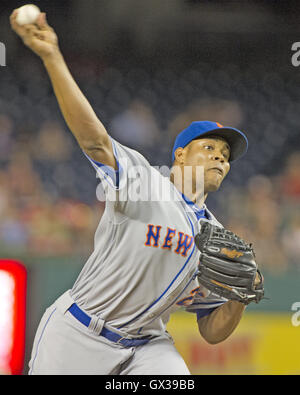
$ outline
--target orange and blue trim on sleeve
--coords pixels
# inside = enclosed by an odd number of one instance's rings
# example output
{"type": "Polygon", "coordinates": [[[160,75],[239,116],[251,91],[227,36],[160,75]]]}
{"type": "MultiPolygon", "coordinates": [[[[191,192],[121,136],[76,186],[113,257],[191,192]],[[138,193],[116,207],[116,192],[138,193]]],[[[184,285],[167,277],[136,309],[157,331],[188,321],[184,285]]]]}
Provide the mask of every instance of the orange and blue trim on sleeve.
{"type": "Polygon", "coordinates": [[[120,183],[120,179],[122,172],[122,167],[119,162],[118,157],[113,141],[112,140],[112,145],[115,159],[117,164],[117,170],[116,170],[111,167],[101,163],[91,158],[83,151],[84,154],[94,167],[96,171],[100,170],[103,177],[109,182],[108,180],[109,178],[112,182],[114,187],[118,189],[119,189],[120,183]]]}

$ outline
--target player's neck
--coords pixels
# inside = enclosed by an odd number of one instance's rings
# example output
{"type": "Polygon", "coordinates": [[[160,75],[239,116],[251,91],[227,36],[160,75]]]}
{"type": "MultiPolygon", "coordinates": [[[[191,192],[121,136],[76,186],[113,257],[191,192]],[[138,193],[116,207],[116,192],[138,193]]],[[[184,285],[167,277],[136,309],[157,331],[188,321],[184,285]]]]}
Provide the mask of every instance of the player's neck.
{"type": "Polygon", "coordinates": [[[190,193],[189,191],[185,193],[184,187],[183,190],[181,192],[184,196],[188,198],[188,199],[199,207],[203,207],[204,204],[208,195],[209,194],[197,193],[199,194],[194,193],[190,193]]]}
{"type": "Polygon", "coordinates": [[[198,190],[194,191],[192,187],[191,189],[190,186],[185,184],[183,178],[174,177],[174,173],[171,172],[170,176],[170,180],[174,185],[180,193],[181,193],[188,199],[199,207],[202,207],[207,199],[208,193],[202,190],[198,190]]]}

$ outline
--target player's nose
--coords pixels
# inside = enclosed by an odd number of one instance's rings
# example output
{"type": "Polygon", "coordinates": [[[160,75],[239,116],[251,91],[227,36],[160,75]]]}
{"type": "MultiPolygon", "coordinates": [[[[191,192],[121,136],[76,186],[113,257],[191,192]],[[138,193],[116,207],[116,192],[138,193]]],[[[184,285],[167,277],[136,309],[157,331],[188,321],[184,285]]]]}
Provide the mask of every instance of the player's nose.
{"type": "Polygon", "coordinates": [[[213,157],[214,160],[219,161],[222,163],[226,162],[224,161],[226,160],[224,155],[220,152],[214,152],[213,157]]]}

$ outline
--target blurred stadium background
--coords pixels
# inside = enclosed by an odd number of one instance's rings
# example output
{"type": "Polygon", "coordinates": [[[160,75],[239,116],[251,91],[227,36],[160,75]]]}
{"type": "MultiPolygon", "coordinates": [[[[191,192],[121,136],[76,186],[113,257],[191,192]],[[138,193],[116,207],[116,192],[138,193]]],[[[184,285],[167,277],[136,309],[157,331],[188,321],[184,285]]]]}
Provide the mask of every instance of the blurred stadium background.
{"type": "MultiPolygon", "coordinates": [[[[292,304],[299,300],[300,258],[300,69],[292,65],[292,44],[300,39],[300,3],[287,1],[141,0],[51,0],[35,2],[48,16],[60,39],[60,46],[73,75],[102,121],[115,139],[142,152],[153,165],[171,165],[171,146],[177,133],[194,120],[211,120],[239,128],[247,133],[250,143],[249,151],[242,161],[232,165],[232,170],[219,192],[208,197],[207,204],[223,224],[254,244],[258,261],[265,275],[267,299],[257,306],[249,306],[240,326],[230,339],[218,346],[209,346],[203,343],[196,332],[196,318],[189,313],[178,313],[171,320],[169,329],[193,373],[296,374],[300,374],[299,328],[291,324],[292,304]]],[[[9,16],[13,9],[27,2],[2,0],[0,6],[0,41],[5,43],[7,67],[0,67],[0,257],[22,260],[27,270],[27,317],[24,374],[26,372],[34,335],[44,309],[72,284],[93,248],[93,235],[105,205],[96,199],[97,180],[93,169],[83,155],[62,119],[47,76],[39,59],[28,50],[10,29],[9,16]]]]}

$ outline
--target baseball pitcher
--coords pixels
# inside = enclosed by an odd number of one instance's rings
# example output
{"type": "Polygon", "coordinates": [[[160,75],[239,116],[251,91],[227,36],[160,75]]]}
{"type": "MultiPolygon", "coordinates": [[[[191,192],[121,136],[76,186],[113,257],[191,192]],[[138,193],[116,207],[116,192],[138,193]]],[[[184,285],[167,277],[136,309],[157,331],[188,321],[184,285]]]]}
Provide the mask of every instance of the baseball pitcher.
{"type": "Polygon", "coordinates": [[[50,78],[56,97],[65,120],[83,152],[99,176],[106,196],[105,210],[95,234],[94,249],[84,266],[72,289],[68,290],[46,310],[38,328],[33,346],[29,374],[34,375],[50,374],[127,375],[190,375],[188,368],[176,349],[166,327],[171,313],[181,308],[195,314],[201,336],[212,345],[227,339],[237,326],[247,305],[251,302],[259,302],[264,295],[263,278],[257,267],[253,247],[220,224],[204,203],[209,193],[217,191],[230,169],[230,163],[239,158],[246,152],[248,144],[246,136],[239,130],[208,121],[194,122],[178,135],[173,148],[173,166],[170,178],[164,177],[139,153],[115,141],[106,130],[72,77],[59,48],[57,35],[47,22],[45,14],[41,13],[36,23],[21,26],[16,23],[17,9],[11,15],[12,28],[29,48],[40,57],[50,78]]]}

